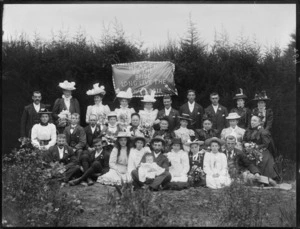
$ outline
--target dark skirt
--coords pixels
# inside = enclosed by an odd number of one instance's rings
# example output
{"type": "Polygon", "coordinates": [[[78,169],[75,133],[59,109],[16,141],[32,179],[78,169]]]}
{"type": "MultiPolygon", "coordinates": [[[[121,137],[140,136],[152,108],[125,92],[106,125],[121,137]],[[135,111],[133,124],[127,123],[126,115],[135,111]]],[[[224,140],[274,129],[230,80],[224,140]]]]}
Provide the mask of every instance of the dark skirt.
{"type": "Polygon", "coordinates": [[[269,150],[265,150],[261,153],[263,154],[263,158],[261,162],[258,165],[258,167],[261,173],[261,175],[266,176],[270,178],[276,178],[277,176],[277,174],[274,169],[274,159],[272,155],[269,150]]]}

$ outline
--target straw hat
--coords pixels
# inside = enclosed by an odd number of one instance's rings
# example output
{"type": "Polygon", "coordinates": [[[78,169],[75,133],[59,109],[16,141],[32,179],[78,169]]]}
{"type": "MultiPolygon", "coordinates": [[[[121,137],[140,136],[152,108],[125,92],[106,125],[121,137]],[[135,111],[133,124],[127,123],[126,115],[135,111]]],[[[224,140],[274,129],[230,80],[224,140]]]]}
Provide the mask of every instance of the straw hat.
{"type": "Polygon", "coordinates": [[[243,92],[243,91],[240,87],[240,93],[234,95],[236,96],[232,98],[235,99],[237,100],[238,99],[246,99],[247,97],[243,92]]]}
{"type": "Polygon", "coordinates": [[[59,87],[60,87],[65,90],[71,90],[69,91],[74,90],[76,89],[75,86],[75,82],[70,82],[66,80],[63,82],[59,83],[59,87]]]}
{"type": "Polygon", "coordinates": [[[252,100],[257,101],[263,101],[270,100],[270,99],[268,96],[267,98],[266,91],[262,90],[264,91],[259,92],[261,93],[256,93],[255,96],[256,97],[252,100]]]}
{"type": "Polygon", "coordinates": [[[193,141],[192,141],[189,139],[185,144],[189,146],[191,146],[193,144],[198,144],[199,146],[204,144],[204,141],[199,141],[201,140],[196,139],[193,141]]]}
{"type": "Polygon", "coordinates": [[[136,141],[140,140],[144,142],[144,146],[146,144],[146,140],[144,136],[142,135],[144,134],[140,134],[135,136],[134,136],[131,138],[133,142],[134,146],[136,142],[136,141]]]}
{"type": "Polygon", "coordinates": [[[127,99],[131,99],[133,97],[132,90],[131,88],[128,88],[127,91],[120,91],[117,95],[116,97],[119,98],[127,99]]]}
{"type": "Polygon", "coordinates": [[[155,96],[155,92],[156,91],[152,90],[150,95],[148,94],[147,94],[142,98],[144,99],[140,101],[142,102],[149,102],[154,103],[156,101],[155,96]]]}
{"type": "Polygon", "coordinates": [[[45,114],[49,114],[49,115],[53,113],[46,108],[40,108],[40,111],[37,113],[40,115],[45,114]]]}
{"type": "Polygon", "coordinates": [[[114,111],[110,112],[107,116],[107,118],[112,117],[117,117],[117,113],[114,111]]]}
{"type": "Polygon", "coordinates": [[[240,116],[235,112],[232,112],[231,114],[230,112],[226,118],[227,119],[231,120],[234,119],[238,119],[242,117],[240,116]]]}
{"type": "Polygon", "coordinates": [[[131,137],[130,133],[126,132],[119,132],[117,136],[117,138],[131,138],[131,137]]]}
{"type": "Polygon", "coordinates": [[[163,143],[163,145],[165,145],[165,141],[162,136],[157,135],[157,136],[151,139],[150,144],[151,144],[156,141],[159,141],[163,143]]]}
{"type": "Polygon", "coordinates": [[[97,84],[93,84],[93,89],[87,91],[86,94],[89,95],[96,95],[100,94],[105,95],[106,93],[105,88],[104,86],[100,86],[99,88],[99,83],[95,83],[97,84]]]}
{"type": "Polygon", "coordinates": [[[225,141],[222,140],[216,137],[211,137],[213,138],[210,138],[205,141],[205,145],[210,146],[211,143],[214,142],[218,142],[221,146],[225,144],[225,141]]]}
{"type": "Polygon", "coordinates": [[[178,116],[180,120],[184,120],[191,121],[193,120],[191,119],[189,114],[183,113],[182,112],[181,116],[178,116]]]}

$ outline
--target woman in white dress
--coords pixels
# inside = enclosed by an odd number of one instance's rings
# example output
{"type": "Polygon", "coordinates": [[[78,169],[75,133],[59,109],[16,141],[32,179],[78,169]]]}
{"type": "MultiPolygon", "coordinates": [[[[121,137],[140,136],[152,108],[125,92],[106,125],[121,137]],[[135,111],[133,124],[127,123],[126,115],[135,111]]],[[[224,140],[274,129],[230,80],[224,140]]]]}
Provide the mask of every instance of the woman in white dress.
{"type": "Polygon", "coordinates": [[[121,185],[123,181],[124,184],[125,183],[129,182],[130,178],[127,173],[128,159],[130,151],[130,137],[131,137],[128,133],[124,132],[119,132],[115,146],[110,154],[109,165],[110,168],[108,172],[103,175],[99,177],[98,176],[97,182],[107,185],[121,185]]]}
{"type": "Polygon", "coordinates": [[[102,100],[104,96],[106,93],[104,86],[100,86],[99,88],[99,83],[97,83],[93,85],[93,89],[87,91],[86,94],[90,96],[94,96],[94,105],[91,105],[87,107],[86,118],[86,123],[89,123],[89,117],[92,113],[93,114],[97,115],[99,124],[102,124],[101,121],[103,118],[106,122],[107,120],[107,116],[110,112],[110,109],[108,105],[104,105],[102,104],[102,100]]]}
{"type": "Polygon", "coordinates": [[[188,173],[190,168],[189,161],[188,153],[182,150],[182,143],[180,138],[174,138],[172,141],[172,151],[167,153],[167,157],[172,166],[169,167],[169,171],[172,177],[170,182],[187,182],[188,180],[188,173]]]}
{"type": "Polygon", "coordinates": [[[240,117],[237,113],[233,112],[234,113],[229,113],[226,119],[229,120],[229,127],[222,130],[221,135],[221,139],[225,141],[226,137],[230,135],[234,136],[237,140],[236,148],[241,150],[243,149],[242,144],[243,137],[245,132],[245,129],[241,128],[237,125],[240,118],[240,117]]]}
{"type": "Polygon", "coordinates": [[[195,132],[191,129],[186,128],[191,120],[189,115],[184,113],[183,112],[181,116],[178,116],[180,120],[180,128],[174,131],[176,137],[181,139],[183,146],[184,151],[189,152],[190,150],[190,148],[188,144],[185,143],[189,142],[187,141],[194,140],[195,132]]]}
{"type": "Polygon", "coordinates": [[[116,108],[115,110],[120,127],[125,131],[131,122],[131,115],[136,112],[135,111],[133,108],[129,108],[128,105],[132,96],[132,92],[131,88],[128,88],[126,92],[125,91],[121,91],[117,94],[117,98],[119,99],[120,104],[120,108],[116,108]]]}
{"type": "Polygon", "coordinates": [[[205,153],[203,165],[203,169],[206,174],[206,186],[213,189],[218,189],[223,187],[228,186],[231,184],[231,180],[228,171],[227,163],[227,159],[225,154],[218,151],[220,150],[222,145],[224,145],[224,141],[215,137],[205,140],[205,144],[210,146],[211,150],[211,152],[209,152],[205,153]]]}
{"type": "Polygon", "coordinates": [[[145,138],[142,136],[138,136],[134,138],[133,143],[133,148],[131,148],[128,161],[128,167],[127,169],[128,175],[129,176],[131,181],[131,172],[136,169],[140,163],[142,158],[145,153],[151,153],[151,151],[149,147],[145,146],[146,142],[145,138]]]}
{"type": "Polygon", "coordinates": [[[39,112],[40,118],[40,123],[34,125],[31,131],[31,137],[32,145],[37,148],[44,151],[44,150],[48,150],[51,146],[55,145],[57,136],[56,133],[56,127],[53,123],[49,123],[49,117],[52,112],[49,111],[45,108],[41,108],[39,112]]]}

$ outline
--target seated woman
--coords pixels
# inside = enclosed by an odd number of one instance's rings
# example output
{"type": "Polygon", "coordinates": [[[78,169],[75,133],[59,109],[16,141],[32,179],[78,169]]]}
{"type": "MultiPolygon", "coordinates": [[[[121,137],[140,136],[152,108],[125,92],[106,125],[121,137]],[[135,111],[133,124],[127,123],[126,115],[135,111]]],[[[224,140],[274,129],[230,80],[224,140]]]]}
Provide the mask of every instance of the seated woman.
{"type": "Polygon", "coordinates": [[[189,140],[193,140],[190,138],[195,138],[195,133],[192,129],[188,129],[187,127],[190,121],[192,120],[188,114],[182,113],[182,116],[178,116],[180,120],[180,128],[174,131],[176,137],[181,139],[183,146],[184,151],[189,152],[190,149],[188,145],[186,145],[186,142],[189,140]]]}
{"type": "MultiPolygon", "coordinates": [[[[201,129],[196,129],[195,132],[195,138],[199,140],[204,142],[206,140],[213,137],[217,137],[217,130],[213,129],[212,128],[212,120],[210,115],[208,114],[204,114],[202,118],[203,124],[203,128],[201,129]]],[[[200,149],[205,148],[207,147],[204,145],[202,145],[200,149]]]]}
{"type": "Polygon", "coordinates": [[[222,144],[223,145],[224,145],[224,141],[218,138],[214,137],[210,139],[206,139],[205,144],[211,147],[211,152],[209,153],[205,153],[203,165],[203,169],[206,175],[206,186],[213,189],[218,189],[223,187],[228,186],[231,184],[231,180],[228,172],[227,161],[226,155],[224,153],[220,152],[222,144]]]}
{"type": "Polygon", "coordinates": [[[45,108],[41,108],[39,112],[38,113],[40,116],[40,123],[33,126],[31,132],[31,137],[32,145],[40,150],[44,151],[49,149],[50,147],[55,145],[57,136],[56,133],[56,127],[53,123],[49,123],[50,114],[53,113],[49,111],[45,108]]]}
{"type": "Polygon", "coordinates": [[[107,185],[120,185],[123,183],[121,182],[127,183],[130,179],[127,172],[128,159],[130,151],[130,137],[131,137],[128,133],[124,132],[119,132],[117,138],[117,142],[116,140],[115,146],[110,154],[109,165],[110,168],[108,172],[98,178],[97,182],[107,185]]]}
{"type": "Polygon", "coordinates": [[[252,142],[256,144],[262,153],[262,161],[256,166],[259,168],[261,175],[268,177],[269,179],[270,184],[274,186],[276,185],[276,179],[280,179],[280,178],[274,169],[274,159],[271,153],[270,154],[270,150],[272,147],[272,140],[270,132],[262,127],[263,123],[261,118],[258,116],[253,115],[251,119],[251,127],[247,129],[244,135],[243,142],[244,143],[248,143],[252,142]]]}
{"type": "Polygon", "coordinates": [[[170,153],[169,151],[166,155],[171,165],[169,168],[169,171],[171,175],[171,182],[187,182],[188,178],[187,174],[190,168],[188,155],[187,152],[183,151],[182,148],[182,143],[180,138],[174,138],[172,141],[172,149],[170,153]]]}
{"type": "Polygon", "coordinates": [[[106,129],[105,127],[101,134],[104,135],[110,145],[113,145],[116,139],[119,132],[122,132],[122,130],[118,124],[117,121],[117,114],[115,112],[111,112],[107,115],[108,121],[108,123],[106,129]]]}
{"type": "Polygon", "coordinates": [[[153,135],[153,138],[157,136],[161,136],[165,141],[166,143],[165,147],[165,151],[166,153],[171,151],[169,138],[171,141],[174,137],[175,139],[175,133],[173,131],[169,131],[169,123],[168,119],[164,117],[165,118],[160,119],[160,124],[159,122],[160,129],[155,131],[153,135]]]}
{"type": "Polygon", "coordinates": [[[238,124],[240,117],[237,113],[229,113],[226,119],[229,120],[229,127],[222,130],[221,135],[221,139],[225,141],[226,137],[230,135],[235,137],[237,141],[236,148],[240,150],[242,150],[243,149],[242,144],[243,137],[245,132],[245,130],[239,127],[238,128],[238,124]]]}
{"type": "Polygon", "coordinates": [[[132,137],[139,136],[144,136],[144,134],[139,130],[141,129],[140,124],[140,115],[137,113],[133,113],[131,116],[131,122],[129,126],[127,126],[126,132],[129,132],[130,133],[132,137]]]}
{"type": "Polygon", "coordinates": [[[189,169],[188,175],[190,186],[195,187],[201,186],[205,186],[206,184],[205,174],[203,170],[203,161],[205,153],[205,150],[200,150],[200,146],[204,144],[204,141],[200,141],[196,139],[197,140],[192,141],[188,141],[187,143],[190,147],[190,151],[188,154],[190,166],[190,171],[189,169]]]}
{"type": "Polygon", "coordinates": [[[129,155],[127,172],[129,177],[131,178],[131,172],[136,169],[140,163],[142,158],[145,153],[150,153],[151,151],[149,147],[145,146],[146,142],[145,138],[142,136],[138,136],[133,139],[133,148],[131,148],[129,155]]]}

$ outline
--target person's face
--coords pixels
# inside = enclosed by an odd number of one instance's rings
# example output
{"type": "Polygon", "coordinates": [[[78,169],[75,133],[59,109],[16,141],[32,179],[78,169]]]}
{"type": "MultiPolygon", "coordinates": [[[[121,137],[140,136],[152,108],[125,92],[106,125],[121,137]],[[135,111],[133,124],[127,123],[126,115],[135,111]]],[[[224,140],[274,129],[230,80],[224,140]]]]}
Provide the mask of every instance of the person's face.
{"type": "Polygon", "coordinates": [[[153,163],[154,161],[153,156],[146,156],[146,163],[153,163]]]}
{"type": "Polygon", "coordinates": [[[262,109],[266,107],[266,105],[265,101],[258,101],[257,106],[258,104],[258,109],[262,109]]]}
{"type": "Polygon", "coordinates": [[[96,150],[97,152],[98,150],[98,152],[102,150],[103,147],[102,142],[96,142],[98,143],[94,144],[94,146],[96,150]]]}
{"type": "Polygon", "coordinates": [[[210,96],[210,99],[213,105],[218,105],[219,99],[219,95],[212,95],[214,96],[210,96]]]}
{"type": "Polygon", "coordinates": [[[144,144],[142,140],[137,140],[135,144],[136,145],[136,149],[141,150],[143,148],[144,144]]]}
{"type": "Polygon", "coordinates": [[[180,149],[180,144],[174,144],[173,143],[172,148],[175,152],[178,152],[180,149]]]}
{"type": "Polygon", "coordinates": [[[214,142],[212,142],[210,146],[211,146],[211,149],[213,153],[219,152],[218,151],[220,147],[218,143],[214,142]]]}
{"type": "Polygon", "coordinates": [[[244,99],[237,99],[237,106],[240,107],[244,107],[245,102],[244,99]]]}
{"type": "Polygon", "coordinates": [[[163,103],[165,107],[165,108],[169,109],[171,107],[172,101],[171,99],[163,99],[163,103]]]}
{"type": "Polygon", "coordinates": [[[167,121],[165,120],[161,120],[160,125],[160,129],[163,130],[167,130],[168,129],[168,125],[169,125],[167,121]]]}
{"type": "Polygon", "coordinates": [[[155,153],[157,153],[161,152],[163,145],[163,143],[159,141],[155,142],[152,144],[152,147],[155,153]]]}
{"type": "Polygon", "coordinates": [[[108,121],[111,125],[115,125],[117,121],[117,118],[115,117],[109,117],[108,121]]]}
{"type": "Polygon", "coordinates": [[[92,127],[94,127],[96,125],[97,121],[97,119],[95,115],[91,115],[89,118],[89,122],[92,127]]]}
{"type": "Polygon", "coordinates": [[[188,121],[186,120],[180,120],[180,123],[182,127],[187,127],[188,123],[188,121]]]}
{"type": "Polygon", "coordinates": [[[251,127],[254,128],[260,125],[260,120],[257,116],[253,116],[251,119],[251,127]]]}
{"type": "Polygon", "coordinates": [[[67,98],[71,96],[72,92],[71,90],[63,90],[63,93],[65,96],[67,98]]]}
{"type": "Polygon", "coordinates": [[[194,92],[189,92],[187,96],[189,102],[191,102],[191,103],[195,101],[195,98],[196,96],[194,92]]]}
{"type": "Polygon", "coordinates": [[[212,124],[211,121],[207,120],[206,119],[203,123],[203,127],[207,130],[210,130],[212,128],[212,124]]]}
{"type": "Polygon", "coordinates": [[[47,123],[49,120],[49,115],[47,114],[42,114],[41,117],[41,122],[43,123],[47,123]]]}
{"type": "Polygon", "coordinates": [[[227,139],[226,142],[226,146],[227,150],[231,151],[232,150],[235,148],[236,144],[236,140],[231,140],[227,139]]]}
{"type": "Polygon", "coordinates": [[[131,122],[132,126],[136,126],[135,127],[139,126],[140,121],[139,117],[135,115],[135,116],[132,117],[131,122]]]}
{"type": "Polygon", "coordinates": [[[191,144],[190,147],[191,152],[193,153],[197,153],[199,150],[199,145],[197,144],[191,144]]]}
{"type": "Polygon", "coordinates": [[[127,138],[123,138],[125,137],[119,139],[119,144],[120,142],[121,147],[125,147],[127,143],[127,138]]]}
{"type": "Polygon", "coordinates": [[[39,104],[41,101],[42,97],[40,93],[34,93],[32,97],[32,99],[35,104],[39,104]]]}
{"type": "Polygon", "coordinates": [[[233,119],[229,120],[229,123],[232,128],[235,128],[238,122],[238,120],[236,119],[233,119]]]}
{"type": "Polygon", "coordinates": [[[153,108],[153,103],[147,102],[145,103],[144,104],[144,108],[149,110],[153,108]]]}
{"type": "Polygon", "coordinates": [[[74,125],[78,124],[79,120],[79,116],[71,115],[71,124],[74,125]]]}
{"type": "Polygon", "coordinates": [[[126,99],[120,99],[120,103],[121,107],[127,107],[128,105],[128,100],[126,99]]]}
{"type": "Polygon", "coordinates": [[[61,148],[66,144],[66,139],[62,138],[57,138],[57,142],[56,140],[57,144],[57,145],[60,149],[61,148]]]}
{"type": "Polygon", "coordinates": [[[102,97],[99,95],[95,95],[94,98],[94,102],[95,104],[99,104],[102,100],[102,97]]]}

